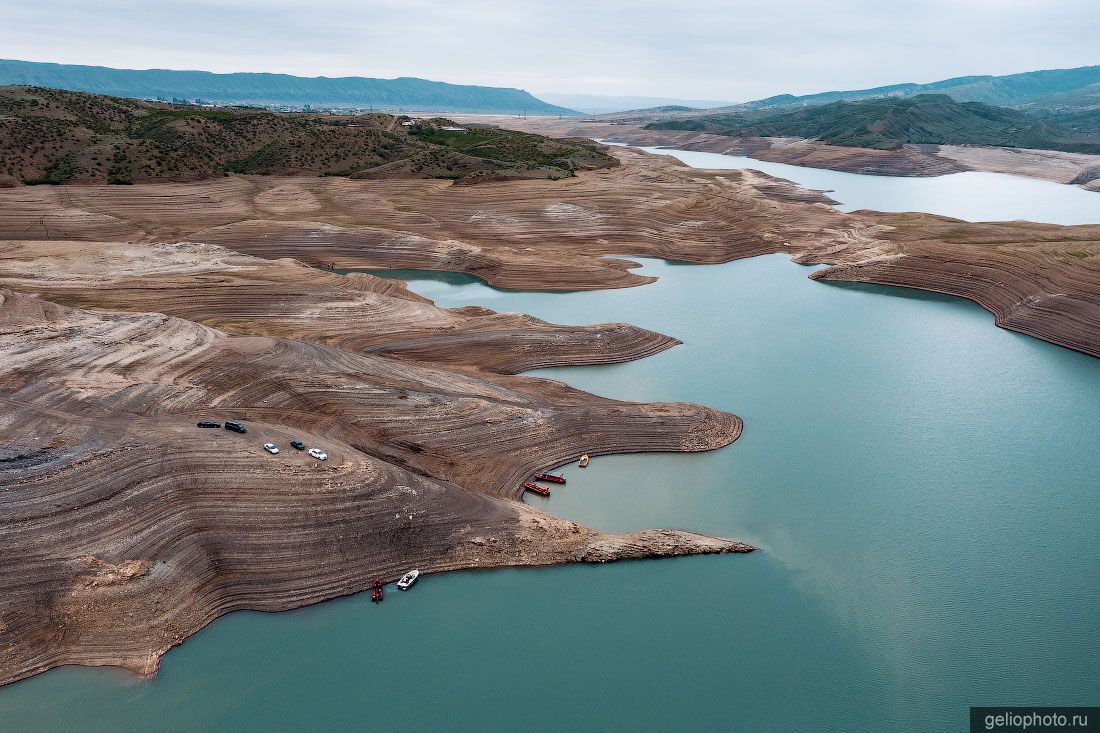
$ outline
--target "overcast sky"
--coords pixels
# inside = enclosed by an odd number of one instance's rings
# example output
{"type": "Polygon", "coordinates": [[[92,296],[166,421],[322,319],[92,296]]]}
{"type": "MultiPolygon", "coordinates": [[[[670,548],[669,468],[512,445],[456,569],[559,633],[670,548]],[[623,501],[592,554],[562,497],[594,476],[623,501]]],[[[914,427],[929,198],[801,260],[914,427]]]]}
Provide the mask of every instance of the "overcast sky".
{"type": "Polygon", "coordinates": [[[0,57],[120,67],[282,72],[310,76],[414,76],[452,82],[519,87],[530,91],[704,98],[741,101],[783,92],[802,93],[912,81],[925,82],[958,75],[989,74],[1100,64],[1100,0],[756,0],[752,2],[687,0],[354,0],[0,0],[0,57]]]}

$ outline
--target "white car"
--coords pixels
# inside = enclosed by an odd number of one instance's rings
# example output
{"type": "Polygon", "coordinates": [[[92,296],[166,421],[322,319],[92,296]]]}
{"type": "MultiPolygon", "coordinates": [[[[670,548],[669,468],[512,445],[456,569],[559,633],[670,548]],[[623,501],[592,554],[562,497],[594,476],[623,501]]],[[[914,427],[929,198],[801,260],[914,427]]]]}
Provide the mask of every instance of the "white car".
{"type": "Polygon", "coordinates": [[[325,452],[319,449],[313,448],[308,451],[309,455],[319,460],[327,460],[328,456],[325,452]]]}
{"type": "Polygon", "coordinates": [[[263,446],[264,450],[272,454],[279,454],[279,448],[275,445],[271,443],[264,443],[263,446]]]}

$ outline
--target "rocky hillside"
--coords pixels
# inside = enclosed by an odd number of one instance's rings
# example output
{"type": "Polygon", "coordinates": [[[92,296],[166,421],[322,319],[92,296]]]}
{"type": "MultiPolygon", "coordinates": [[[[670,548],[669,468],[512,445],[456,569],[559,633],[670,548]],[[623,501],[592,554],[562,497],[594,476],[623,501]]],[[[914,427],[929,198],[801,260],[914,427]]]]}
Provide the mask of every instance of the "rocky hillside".
{"type": "Polygon", "coordinates": [[[484,126],[458,131],[444,129],[457,126],[445,119],[419,120],[387,114],[333,115],[270,112],[262,109],[175,105],[32,87],[0,87],[0,181],[12,186],[21,183],[127,183],[195,180],[238,173],[257,174],[467,178],[560,178],[572,175],[575,170],[606,167],[617,163],[591,140],[560,140],[484,126]]]}
{"type": "Polygon", "coordinates": [[[894,97],[771,110],[748,110],[653,122],[647,129],[689,130],[741,137],[787,137],[810,138],[837,145],[878,149],[894,149],[906,144],[951,144],[1034,148],[1084,153],[1100,153],[1100,136],[1013,110],[990,106],[980,102],[958,102],[944,94],[924,94],[913,97],[894,97]]]}

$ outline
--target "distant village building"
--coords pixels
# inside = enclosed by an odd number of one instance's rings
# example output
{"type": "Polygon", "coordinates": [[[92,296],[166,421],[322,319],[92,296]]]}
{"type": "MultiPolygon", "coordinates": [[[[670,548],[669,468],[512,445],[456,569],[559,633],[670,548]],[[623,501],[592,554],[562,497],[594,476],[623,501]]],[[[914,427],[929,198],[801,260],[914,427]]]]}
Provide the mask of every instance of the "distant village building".
{"type": "Polygon", "coordinates": [[[444,131],[461,132],[467,132],[466,128],[454,126],[444,126],[440,128],[444,131]]]}

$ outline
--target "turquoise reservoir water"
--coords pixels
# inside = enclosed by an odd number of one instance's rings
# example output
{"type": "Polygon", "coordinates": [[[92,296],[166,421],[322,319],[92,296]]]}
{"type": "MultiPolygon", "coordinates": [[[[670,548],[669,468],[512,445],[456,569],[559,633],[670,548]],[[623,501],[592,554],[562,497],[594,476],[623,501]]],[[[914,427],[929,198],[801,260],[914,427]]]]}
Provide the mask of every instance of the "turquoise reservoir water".
{"type": "Polygon", "coordinates": [[[742,538],[763,547],[760,553],[543,569],[458,573],[424,578],[410,593],[391,593],[379,608],[362,595],[284,614],[237,613],[218,621],[168,654],[159,678],[146,682],[113,670],[59,669],[0,690],[0,730],[231,730],[383,728],[394,730],[571,730],[916,731],[963,730],[970,705],[1095,704],[1100,700],[1100,361],[992,326],[992,316],[967,301],[911,291],[808,281],[808,269],[774,255],[705,268],[646,260],[645,271],[661,279],[645,287],[596,293],[534,294],[495,291],[465,276],[402,272],[414,289],[449,307],[476,303],[562,322],[627,321],[679,337],[686,343],[655,357],[624,365],[550,370],[545,375],[600,394],[635,400],[694,400],[735,412],[746,418],[745,435],[731,447],[713,453],[598,457],[588,469],[565,468],[570,482],[538,505],[608,531],[669,525],[742,538]]]}
{"type": "Polygon", "coordinates": [[[898,177],[865,175],[762,161],[747,157],[659,148],[641,148],[650,152],[671,155],[694,167],[713,168],[751,168],[795,182],[807,188],[827,191],[843,211],[866,209],[881,211],[921,211],[972,221],[1001,221],[1021,219],[1031,221],[1069,225],[1100,222],[1100,194],[1077,187],[1036,179],[988,172],[974,171],[934,177],[898,177]]]}
{"type": "Polygon", "coordinates": [[[933,730],[962,729],[970,704],[1083,704],[1100,700],[1100,496],[1100,361],[993,327],[991,316],[966,301],[906,291],[808,282],[808,269],[775,255],[708,268],[646,261],[659,282],[642,288],[596,293],[522,294],[413,275],[412,288],[451,306],[474,302],[560,321],[625,320],[681,337],[686,344],[652,358],[617,366],[552,370],[545,375],[615,398],[702,401],[744,416],[746,432],[732,447],[708,454],[600,457],[586,470],[567,467],[568,482],[540,506],[609,531],[668,525],[743,538],[764,548],[761,553],[547,569],[460,573],[426,578],[407,594],[392,593],[380,608],[360,596],[285,614],[238,613],[219,621],[166,656],[160,677],[147,683],[113,670],[61,669],[0,690],[0,729],[116,731],[146,728],[264,730],[277,726],[334,728],[375,723],[391,729],[524,729],[933,730]]]}

